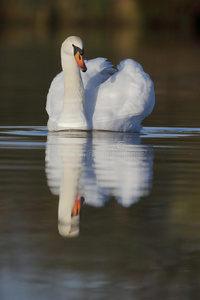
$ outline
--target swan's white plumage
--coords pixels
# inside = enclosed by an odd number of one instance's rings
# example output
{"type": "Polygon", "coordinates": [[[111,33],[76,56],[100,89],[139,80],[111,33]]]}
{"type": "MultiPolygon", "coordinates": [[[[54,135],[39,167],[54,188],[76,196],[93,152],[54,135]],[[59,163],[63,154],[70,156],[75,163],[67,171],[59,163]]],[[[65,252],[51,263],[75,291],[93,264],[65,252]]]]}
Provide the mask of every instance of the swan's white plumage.
{"type": "MultiPolygon", "coordinates": [[[[140,131],[140,124],[143,119],[150,114],[153,108],[155,100],[154,99],[154,90],[153,83],[150,78],[149,75],[144,72],[140,64],[130,59],[126,59],[118,65],[118,71],[106,81],[98,88],[96,105],[93,116],[93,128],[96,129],[118,131],[140,131]]],[[[87,90],[86,92],[86,111],[89,111],[89,102],[87,98],[87,90]]]]}
{"type": "MultiPolygon", "coordinates": [[[[87,69],[86,73],[80,73],[82,80],[85,93],[84,99],[82,103],[84,109],[85,117],[87,121],[87,129],[93,129],[117,131],[139,131],[141,128],[141,121],[151,113],[155,104],[154,85],[148,74],[144,72],[140,64],[130,59],[123,60],[117,67],[118,71],[112,68],[112,64],[108,62],[105,58],[97,58],[85,62],[87,69]]],[[[64,73],[60,72],[54,79],[51,84],[47,98],[46,110],[49,115],[48,128],[50,130],[57,130],[57,124],[63,108],[64,94],[64,73]]],[[[61,129],[68,129],[68,122],[66,119],[66,126],[61,129]]]]}

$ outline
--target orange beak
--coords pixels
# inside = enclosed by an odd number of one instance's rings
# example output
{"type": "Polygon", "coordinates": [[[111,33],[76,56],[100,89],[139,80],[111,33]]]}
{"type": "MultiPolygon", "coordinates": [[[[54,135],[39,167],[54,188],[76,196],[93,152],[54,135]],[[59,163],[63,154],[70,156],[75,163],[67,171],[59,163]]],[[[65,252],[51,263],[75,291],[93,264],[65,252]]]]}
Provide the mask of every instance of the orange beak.
{"type": "Polygon", "coordinates": [[[78,50],[76,54],[75,53],[75,58],[78,65],[80,69],[84,72],[88,71],[87,70],[87,68],[84,62],[83,57],[78,50]]]}
{"type": "Polygon", "coordinates": [[[72,214],[70,215],[74,216],[72,217],[80,215],[81,208],[84,202],[84,198],[79,196],[78,194],[76,198],[76,199],[72,212],[72,214]]]}

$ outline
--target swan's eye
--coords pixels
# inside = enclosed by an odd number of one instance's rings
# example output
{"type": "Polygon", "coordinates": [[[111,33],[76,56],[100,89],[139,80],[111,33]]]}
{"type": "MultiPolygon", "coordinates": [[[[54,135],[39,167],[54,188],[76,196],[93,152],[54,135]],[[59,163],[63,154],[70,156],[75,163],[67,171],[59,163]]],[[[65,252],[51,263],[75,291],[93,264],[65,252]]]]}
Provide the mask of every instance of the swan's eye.
{"type": "Polygon", "coordinates": [[[80,54],[83,56],[84,54],[84,49],[79,49],[80,54]]]}

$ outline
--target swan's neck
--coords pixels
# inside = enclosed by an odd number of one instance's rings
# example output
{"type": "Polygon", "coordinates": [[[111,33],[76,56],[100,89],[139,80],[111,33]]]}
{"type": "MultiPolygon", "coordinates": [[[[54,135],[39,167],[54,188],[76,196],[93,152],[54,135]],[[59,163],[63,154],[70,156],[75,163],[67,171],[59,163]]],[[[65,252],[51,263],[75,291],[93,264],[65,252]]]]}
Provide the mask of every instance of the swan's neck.
{"type": "Polygon", "coordinates": [[[84,98],[84,92],[82,80],[80,73],[80,70],[78,66],[74,57],[72,56],[66,55],[66,56],[62,58],[62,65],[64,76],[64,103],[73,103],[74,100],[82,102],[84,98]]]}
{"type": "Polygon", "coordinates": [[[87,123],[84,112],[83,105],[84,95],[84,91],[83,84],[79,68],[74,57],[69,55],[62,56],[62,65],[64,76],[64,98],[62,110],[58,123],[58,129],[78,129],[87,130],[87,123]]]}

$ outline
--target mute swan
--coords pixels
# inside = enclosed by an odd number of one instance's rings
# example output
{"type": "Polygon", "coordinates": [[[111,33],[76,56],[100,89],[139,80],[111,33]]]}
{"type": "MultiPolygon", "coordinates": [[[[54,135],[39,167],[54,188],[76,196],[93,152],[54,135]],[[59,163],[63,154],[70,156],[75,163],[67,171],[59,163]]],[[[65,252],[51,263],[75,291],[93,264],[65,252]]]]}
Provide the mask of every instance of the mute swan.
{"type": "Polygon", "coordinates": [[[49,116],[48,125],[48,130],[55,131],[71,129],[86,130],[99,130],[120,131],[124,132],[129,131],[139,131],[141,128],[141,121],[151,113],[155,104],[154,85],[148,74],[144,72],[140,64],[130,59],[123,60],[117,67],[118,71],[113,68],[111,63],[104,58],[98,58],[83,62],[83,58],[84,50],[81,38],[74,36],[69,36],[63,43],[61,47],[61,61],[63,72],[59,73],[52,81],[47,97],[46,109],[49,116]]]}

